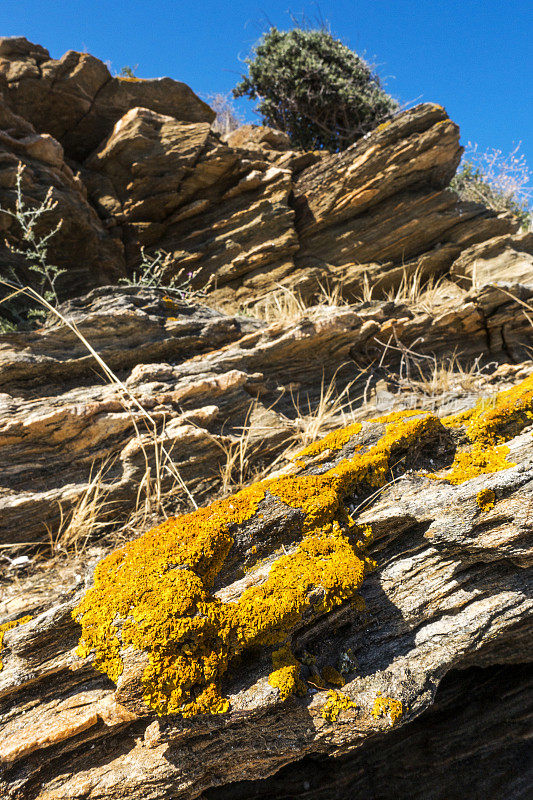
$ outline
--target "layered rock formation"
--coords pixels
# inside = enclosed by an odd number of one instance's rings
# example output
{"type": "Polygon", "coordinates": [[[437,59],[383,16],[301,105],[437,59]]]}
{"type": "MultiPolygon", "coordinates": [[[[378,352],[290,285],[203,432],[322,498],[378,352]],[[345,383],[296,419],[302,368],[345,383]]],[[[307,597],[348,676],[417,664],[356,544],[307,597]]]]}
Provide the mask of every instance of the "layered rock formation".
{"type": "MultiPolygon", "coordinates": [[[[531,516],[533,477],[533,273],[531,233],[518,233],[516,219],[461,200],[447,187],[460,159],[459,131],[440,106],[426,103],[403,113],[341,154],[295,152],[282,133],[248,124],[223,139],[211,131],[212,112],[188,87],[169,79],[146,81],[113,78],[98,59],[72,51],[55,61],[43,47],[18,39],[0,39],[0,204],[5,211],[50,201],[37,229],[42,236],[62,222],[48,244],[50,262],[66,270],[57,285],[65,301],[41,328],[0,334],[0,663],[0,788],[8,800],[80,800],[277,797],[336,798],[526,798],[532,781],[525,764],[532,697],[526,667],[531,651],[531,516]],[[141,249],[168,252],[162,288],[108,285],[138,269],[141,249]],[[205,304],[163,285],[181,270],[205,289],[205,304]],[[265,311],[271,294],[293,301],[265,311]],[[444,280],[420,292],[420,279],[444,280]],[[313,305],[324,288],[338,293],[313,305]]],[[[0,276],[29,281],[19,225],[3,212],[0,276]]]]}
{"type": "MultiPolygon", "coordinates": [[[[463,203],[447,188],[460,160],[459,130],[440,105],[424,104],[403,113],[340,154],[292,152],[286,136],[270,129],[246,125],[222,139],[209,130],[214,113],[186,86],[170,79],[149,80],[112,78],[106,66],[92,56],[70,51],[59,61],[50,58],[48,51],[23,39],[1,39],[0,44],[0,88],[3,92],[3,143],[10,168],[4,175],[0,204],[13,208],[14,165],[39,151],[63,174],[76,173],[76,199],[69,198],[41,223],[50,228],[61,215],[64,229],[54,238],[50,256],[58,266],[78,271],[62,278],[62,295],[77,293],[98,283],[113,282],[125,271],[131,275],[139,265],[141,247],[171,254],[165,281],[179,269],[194,273],[194,286],[206,286],[218,306],[252,305],[280,285],[294,288],[309,301],[323,286],[340,286],[346,298],[360,296],[365,280],[378,293],[398,285],[404,277],[417,271],[423,277],[465,273],[463,262],[453,266],[466,248],[516,232],[518,224],[510,215],[498,215],[475,203],[463,203]],[[101,220],[91,217],[85,251],[77,260],[84,266],[75,266],[68,231],[77,229],[79,213],[66,206],[79,205],[84,192],[101,220]],[[15,124],[12,113],[24,118],[15,124]]],[[[38,162],[29,164],[26,203],[39,203],[51,184],[63,199],[57,176],[38,162]]]]}
{"type": "MultiPolygon", "coordinates": [[[[476,292],[446,298],[430,312],[384,301],[349,306],[317,307],[293,322],[267,324],[249,317],[229,317],[205,307],[190,306],[151,289],[100,289],[60,309],[77,331],[61,323],[37,331],[0,336],[0,458],[3,464],[0,503],[0,539],[4,544],[44,542],[87,489],[92,478],[91,464],[107,464],[104,483],[107,499],[115,510],[134,507],[143,475],[149,467],[154,475],[158,441],[173,453],[172,460],[199,503],[220,486],[220,470],[225,464],[227,446],[237,443],[244,425],[254,422],[246,456],[248,468],[271,461],[298,431],[298,417],[319,405],[321,394],[333,379],[339,394],[350,384],[350,396],[380,403],[378,382],[387,379],[384,403],[397,403],[399,408],[417,400],[397,394],[400,374],[416,379],[422,371],[455,355],[462,364],[488,365],[487,379],[495,366],[530,361],[533,333],[526,308],[533,303],[533,286],[485,286],[476,292]],[[106,371],[78,336],[82,335],[108,367],[106,371]]],[[[442,400],[442,413],[472,401],[468,393],[442,400]]],[[[169,472],[163,483],[167,489],[176,481],[169,472]]],[[[376,413],[375,404],[366,413],[376,413]]]]}

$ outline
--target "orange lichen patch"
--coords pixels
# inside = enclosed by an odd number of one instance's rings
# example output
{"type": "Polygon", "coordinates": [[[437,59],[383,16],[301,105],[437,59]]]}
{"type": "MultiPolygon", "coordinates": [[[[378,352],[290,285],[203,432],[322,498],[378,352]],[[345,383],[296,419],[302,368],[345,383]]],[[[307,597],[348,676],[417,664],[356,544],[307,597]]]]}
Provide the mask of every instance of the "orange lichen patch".
{"type": "Polygon", "coordinates": [[[362,423],[355,423],[346,427],[334,431],[328,434],[320,440],[309,445],[294,456],[292,460],[299,459],[303,457],[313,457],[328,451],[341,449],[349,440],[352,436],[356,435],[362,430],[362,423]]]}
{"type": "Polygon", "coordinates": [[[296,694],[304,697],[308,689],[300,677],[301,665],[294,656],[289,647],[286,645],[272,653],[272,661],[274,670],[270,674],[268,680],[269,684],[279,690],[280,699],[285,700],[291,695],[296,694]]]}
{"type": "MultiPolygon", "coordinates": [[[[144,700],[159,713],[221,713],[229,708],[221,694],[221,681],[232,659],[248,647],[276,645],[286,641],[294,629],[310,616],[324,614],[356,594],[365,573],[372,565],[355,551],[343,528],[349,521],[340,501],[359,482],[380,487],[386,482],[391,455],[443,429],[437,418],[430,415],[415,419],[403,419],[388,425],[382,438],[364,454],[358,453],[319,476],[287,476],[258,483],[225,500],[163,523],[106,557],[95,570],[94,584],[73,613],[83,626],[78,652],[81,658],[94,652],[94,666],[116,682],[123,670],[122,649],[129,646],[146,653],[149,660],[143,674],[144,700]],[[224,603],[208,592],[233,543],[231,528],[251,518],[267,492],[305,514],[301,529],[304,537],[294,552],[275,561],[264,584],[247,588],[237,602],[224,603]]],[[[363,546],[365,532],[356,546],[363,546]]]]}
{"type": "Polygon", "coordinates": [[[452,415],[448,415],[442,418],[442,421],[445,426],[449,428],[457,428],[463,426],[471,417],[474,412],[474,409],[469,409],[469,410],[452,415]]]}
{"type": "Polygon", "coordinates": [[[328,691],[328,697],[322,711],[322,717],[330,722],[335,722],[341,712],[350,708],[356,708],[356,704],[350,700],[346,695],[341,692],[333,690],[328,691]]]}
{"type": "MultiPolygon", "coordinates": [[[[10,622],[4,623],[0,625],[0,654],[3,648],[3,642],[5,633],[17,627],[30,621],[33,618],[29,615],[10,622]]],[[[0,658],[0,672],[3,668],[3,663],[0,658]]]]}
{"type": "Polygon", "coordinates": [[[120,81],[129,82],[140,82],[147,79],[144,79],[133,76],[117,76],[120,81]]]}
{"type": "Polygon", "coordinates": [[[332,666],[326,665],[321,672],[321,676],[323,680],[327,683],[335,685],[341,687],[345,685],[345,680],[338,670],[332,666]]]}
{"type": "Polygon", "coordinates": [[[456,454],[451,471],[438,477],[443,477],[452,484],[457,485],[483,474],[498,472],[516,465],[506,459],[510,449],[504,445],[486,448],[476,444],[469,450],[456,454]]]}
{"type": "Polygon", "coordinates": [[[415,416],[422,416],[428,413],[420,410],[421,409],[408,409],[396,412],[391,412],[385,415],[379,417],[373,418],[368,421],[371,423],[382,424],[395,422],[415,416]]]}
{"type": "Polygon", "coordinates": [[[506,459],[510,450],[502,443],[519,434],[522,429],[533,422],[533,376],[530,376],[513,388],[499,393],[489,400],[482,400],[470,411],[464,414],[446,418],[442,421],[450,428],[462,424],[466,425],[466,434],[472,446],[467,450],[457,453],[449,473],[445,475],[438,474],[431,477],[442,477],[455,485],[483,474],[497,472],[516,465],[506,459]]]}
{"type": "Polygon", "coordinates": [[[467,432],[468,437],[471,441],[491,445],[498,444],[519,434],[522,429],[533,422],[533,376],[530,376],[513,388],[499,393],[493,398],[481,401],[475,408],[469,421],[467,432]]]}
{"type": "MultiPolygon", "coordinates": [[[[223,713],[229,704],[222,695],[221,682],[234,658],[248,648],[279,646],[288,642],[294,629],[316,616],[325,614],[348,599],[353,601],[364,576],[372,565],[361,553],[371,533],[362,529],[359,537],[342,501],[360,485],[383,487],[390,476],[390,466],[421,444],[440,436],[447,430],[436,416],[411,410],[380,419],[386,429],[377,442],[365,451],[354,453],[320,475],[287,475],[258,483],[223,501],[167,521],[106,557],[96,568],[94,584],[73,613],[83,626],[78,652],[82,658],[94,652],[94,666],[116,681],[123,670],[123,652],[128,646],[148,656],[143,678],[145,702],[159,713],[223,713]],[[302,512],[301,540],[294,551],[275,560],[264,584],[247,587],[237,601],[224,603],[209,591],[234,542],[233,529],[252,517],[267,494],[302,512]]],[[[530,421],[533,402],[533,377],[516,388],[473,410],[467,421],[467,434],[472,443],[471,451],[457,455],[448,478],[459,482],[475,475],[508,467],[504,440],[530,421]]],[[[355,431],[353,427],[350,434],[340,433],[334,442],[346,442],[355,431]]],[[[290,674],[285,671],[278,679],[287,687],[290,674]]]]}
{"type": "Polygon", "coordinates": [[[264,483],[270,494],[277,497],[288,505],[303,510],[306,516],[304,527],[316,527],[332,520],[344,495],[357,484],[364,482],[376,488],[384,485],[388,475],[390,457],[394,451],[408,448],[429,435],[443,429],[439,420],[433,414],[413,419],[403,419],[387,425],[385,433],[378,442],[365,453],[356,453],[351,459],[345,459],[322,475],[298,476],[284,476],[264,483]]]}
{"type": "Polygon", "coordinates": [[[403,706],[401,702],[395,699],[387,697],[382,697],[379,693],[374,702],[372,710],[372,715],[376,718],[383,716],[388,716],[391,726],[403,715],[403,706]]]}
{"type": "Polygon", "coordinates": [[[476,496],[476,501],[479,508],[484,511],[488,511],[494,507],[496,497],[494,491],[489,489],[484,489],[479,492],[476,496]]]}
{"type": "Polygon", "coordinates": [[[220,695],[220,681],[231,659],[248,647],[281,643],[301,620],[303,615],[325,613],[353,595],[363,579],[366,564],[355,552],[337,523],[326,526],[303,539],[294,553],[280,558],[273,566],[264,584],[247,588],[236,603],[224,603],[209,594],[209,587],[223,564],[233,540],[228,528],[251,517],[265,493],[265,484],[257,484],[226,500],[176,519],[171,519],[107,557],[97,566],[94,585],[73,613],[83,624],[78,654],[83,658],[95,651],[94,666],[116,681],[123,670],[120,648],[129,645],[148,654],[148,664],[143,673],[144,697],[148,705],[160,713],[180,712],[185,716],[200,713],[220,713],[228,710],[228,702],[220,695]]]}

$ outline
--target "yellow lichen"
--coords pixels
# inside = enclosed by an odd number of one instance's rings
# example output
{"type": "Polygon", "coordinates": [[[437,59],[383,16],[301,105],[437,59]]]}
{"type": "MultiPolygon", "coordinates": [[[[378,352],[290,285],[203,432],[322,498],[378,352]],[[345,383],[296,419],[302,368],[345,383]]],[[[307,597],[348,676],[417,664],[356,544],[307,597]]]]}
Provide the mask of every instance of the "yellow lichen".
{"type": "Polygon", "coordinates": [[[476,500],[478,507],[484,511],[487,511],[493,508],[495,504],[495,492],[489,489],[484,489],[479,492],[476,496],[476,500]]]}
{"type": "Polygon", "coordinates": [[[469,450],[457,453],[450,471],[443,476],[453,485],[457,485],[483,474],[495,473],[515,465],[506,459],[510,449],[504,445],[493,447],[485,447],[476,443],[469,450]]]}
{"type": "Polygon", "coordinates": [[[401,701],[388,697],[382,697],[379,693],[374,702],[372,710],[372,715],[376,718],[383,716],[388,716],[391,726],[403,715],[403,706],[401,701]]]}
{"type": "Polygon", "coordinates": [[[371,419],[369,422],[377,424],[382,424],[395,422],[415,416],[422,416],[430,412],[424,412],[419,409],[406,409],[395,412],[391,412],[385,415],[371,419]]]}
{"type": "Polygon", "coordinates": [[[463,424],[466,426],[466,435],[471,444],[470,448],[457,453],[449,473],[445,475],[438,474],[433,477],[443,477],[451,483],[456,485],[482,474],[497,472],[516,465],[506,459],[510,450],[503,443],[517,435],[525,427],[533,422],[533,375],[513,388],[499,393],[487,400],[481,400],[474,409],[454,417],[447,417],[442,422],[448,427],[456,427],[463,424]]]}
{"type": "MultiPolygon", "coordinates": [[[[29,615],[10,622],[4,623],[0,625],[0,653],[2,652],[3,646],[3,642],[5,633],[17,627],[30,621],[33,618],[29,615]]],[[[0,672],[3,668],[3,663],[0,657],[0,672]]]]}
{"type": "Polygon", "coordinates": [[[337,669],[330,665],[326,665],[321,672],[321,676],[324,682],[332,684],[341,687],[345,685],[345,680],[344,678],[337,669]]]}
{"type": "Polygon", "coordinates": [[[272,653],[273,672],[269,674],[269,684],[278,689],[281,700],[286,700],[289,696],[294,694],[302,696],[306,696],[307,688],[300,676],[301,665],[294,656],[289,647],[286,645],[272,653]]]}
{"type": "Polygon", "coordinates": [[[350,708],[356,708],[356,704],[350,700],[346,695],[341,692],[333,690],[330,690],[325,704],[322,710],[322,717],[330,722],[335,722],[341,712],[350,708]]]}
{"type": "MultiPolygon", "coordinates": [[[[116,682],[123,670],[123,656],[128,647],[145,652],[148,661],[142,677],[145,702],[159,713],[221,713],[228,709],[228,701],[222,696],[221,681],[234,659],[247,648],[279,646],[288,641],[293,631],[312,615],[324,614],[347,600],[353,600],[371,562],[360,554],[371,532],[357,529],[342,503],[361,483],[369,489],[381,487],[390,479],[390,468],[421,443],[441,436],[447,427],[435,415],[410,411],[377,419],[386,427],[379,440],[364,452],[360,450],[319,475],[284,476],[260,482],[227,499],[167,521],[107,556],[96,568],[93,585],[73,613],[83,626],[77,654],[82,658],[94,653],[94,666],[116,682]],[[233,530],[254,515],[266,494],[301,512],[300,540],[292,553],[277,558],[263,584],[248,587],[237,601],[224,603],[209,591],[223,566],[234,541],[233,530]]],[[[472,446],[468,452],[458,453],[447,479],[455,482],[510,466],[504,441],[533,419],[533,377],[518,386],[475,408],[463,423],[472,446]]],[[[349,433],[340,433],[321,444],[325,450],[346,442],[357,430],[353,426],[349,433]]],[[[289,673],[278,676],[278,685],[288,686],[289,673]]]]}
{"type": "Polygon", "coordinates": [[[299,460],[304,457],[313,457],[325,452],[333,450],[339,450],[349,441],[351,437],[359,433],[362,427],[362,423],[354,423],[344,428],[338,429],[328,434],[320,440],[312,443],[302,450],[297,453],[293,458],[299,460]]]}

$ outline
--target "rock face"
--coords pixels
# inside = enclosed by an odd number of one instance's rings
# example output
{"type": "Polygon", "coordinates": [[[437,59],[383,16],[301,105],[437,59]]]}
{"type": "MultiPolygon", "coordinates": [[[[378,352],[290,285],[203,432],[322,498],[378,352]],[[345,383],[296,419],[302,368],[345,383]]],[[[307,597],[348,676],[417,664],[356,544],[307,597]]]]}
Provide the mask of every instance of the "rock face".
{"type": "MultiPolygon", "coordinates": [[[[106,255],[97,257],[89,235],[84,265],[96,261],[100,266],[64,279],[64,296],[102,282],[115,283],[124,270],[131,275],[139,267],[141,246],[151,253],[162,250],[170,255],[165,281],[181,269],[194,274],[193,285],[206,287],[219,307],[251,306],[280,286],[297,291],[309,303],[326,287],[337,287],[351,300],[361,295],[365,284],[373,287],[375,296],[399,285],[408,276],[466,275],[477,252],[469,248],[515,233],[519,223],[509,215],[495,213],[475,203],[463,203],[448,186],[460,160],[459,130],[440,106],[426,103],[407,110],[340,154],[292,152],[286,136],[269,128],[246,125],[222,138],[210,131],[213,113],[188,87],[171,79],[143,80],[112,77],[104,64],[88,54],[70,51],[57,61],[45,49],[22,38],[0,39],[0,87],[4,95],[4,126],[11,126],[9,112],[22,117],[48,142],[38,147],[60,161],[60,142],[78,186],[100,218],[98,235],[106,255]]],[[[57,236],[53,254],[59,266],[72,263],[72,249],[57,236]]],[[[510,259],[502,266],[506,279],[524,282],[524,269],[514,276],[510,259]]],[[[43,188],[54,183],[54,176],[42,174],[43,188]]],[[[11,156],[17,160],[20,149],[9,144],[11,156]]],[[[42,192],[34,192],[30,201],[39,203],[42,192]]]]}
{"type": "MultiPolygon", "coordinates": [[[[65,162],[61,145],[48,134],[38,134],[28,121],[10,111],[0,98],[0,207],[15,211],[17,201],[16,184],[19,165],[23,166],[21,185],[22,202],[29,208],[43,203],[50,190],[52,208],[41,216],[36,229],[38,235],[45,236],[60,223],[60,229],[48,240],[48,262],[66,270],[59,280],[58,291],[65,293],[74,293],[82,287],[88,287],[111,280],[116,281],[126,274],[122,244],[107,232],[92,206],[87,201],[85,187],[65,162]]],[[[31,275],[25,257],[15,253],[6,246],[5,240],[19,249],[24,249],[19,223],[6,213],[0,213],[0,274],[12,280],[12,271],[24,282],[30,282],[31,275]]]]}
{"type": "MultiPolygon", "coordinates": [[[[432,313],[386,302],[314,309],[293,322],[267,324],[251,318],[226,316],[213,310],[172,300],[161,291],[130,289],[98,289],[60,309],[113,372],[109,376],[73,331],[61,323],[37,331],[0,335],[0,460],[3,464],[0,503],[0,543],[44,542],[88,488],[92,477],[91,464],[106,464],[105,495],[114,508],[133,508],[146,469],[154,473],[159,444],[173,451],[173,463],[199,502],[216,491],[229,446],[236,446],[243,427],[252,422],[246,457],[250,470],[254,464],[269,463],[297,431],[299,415],[319,404],[323,386],[334,379],[339,393],[349,384],[354,399],[364,393],[379,403],[379,383],[385,376],[389,390],[384,403],[402,402],[398,390],[400,373],[416,379],[420,365],[441,363],[452,353],[464,364],[519,363],[530,358],[533,330],[522,305],[533,303],[533,287],[485,285],[480,291],[445,300],[432,313]]],[[[447,399],[451,411],[470,401],[468,393],[447,399]]],[[[167,490],[176,480],[170,472],[163,481],[167,490]]]]}
{"type": "MultiPolygon", "coordinates": [[[[392,735],[392,752],[401,752],[411,724],[430,707],[442,677],[453,670],[525,662],[531,639],[531,553],[529,513],[533,475],[531,416],[533,382],[531,378],[466,414],[440,419],[428,413],[405,413],[339,431],[302,453],[284,473],[187,517],[172,519],[104,560],[89,583],[52,608],[4,632],[0,747],[5,768],[2,786],[5,797],[83,796],[90,798],[198,797],[206,789],[230,782],[265,777],[302,756],[342,755],[366,748],[366,759],[377,759],[392,735]],[[168,627],[180,607],[189,608],[168,640],[168,627]],[[189,541],[177,535],[189,521],[194,523],[189,541]],[[75,649],[81,633],[72,613],[84,624],[81,648],[75,649]],[[174,701],[188,710],[184,718],[172,706],[174,701]],[[205,707],[218,713],[197,715],[205,707]]],[[[526,687],[519,670],[506,669],[516,687],[506,703],[514,709],[526,687]]],[[[480,731],[464,713],[452,731],[465,730],[469,751],[480,731]]],[[[523,781],[506,784],[512,798],[522,797],[523,781]]],[[[515,762],[523,721],[513,727],[515,762]]],[[[487,740],[499,753],[503,731],[487,740]]],[[[483,708],[483,720],[490,721],[490,706],[483,708]]]]}
{"type": "MultiPolygon", "coordinates": [[[[461,200],[447,187],[461,156],[458,129],[440,106],[424,104],[408,110],[340,154],[296,152],[280,132],[247,124],[223,139],[211,130],[213,113],[187,86],[171,80],[143,81],[114,78],[97,58],[70,51],[59,61],[26,39],[0,39],[0,203],[3,208],[51,206],[39,219],[40,236],[62,223],[48,243],[50,262],[66,270],[57,289],[65,300],[41,328],[0,334],[0,780],[0,795],[8,800],[216,800],[263,797],[321,800],[482,797],[526,800],[532,779],[525,766],[531,718],[531,509],[533,505],[533,234],[519,233],[516,219],[461,200]],[[138,270],[142,251],[168,253],[160,286],[104,286],[138,270]],[[205,306],[168,282],[185,271],[204,292],[205,306]]],[[[30,280],[20,229],[9,213],[0,214],[0,276],[30,280]]]]}
{"type": "Polygon", "coordinates": [[[69,51],[59,60],[51,59],[48,50],[23,38],[0,38],[0,79],[6,87],[8,101],[15,112],[24,117],[40,132],[48,133],[60,142],[69,158],[81,161],[107,136],[116,122],[132,107],[141,106],[191,122],[211,122],[215,116],[211,109],[184,84],[170,79],[144,80],[112,77],[107,67],[98,59],[88,54],[69,51]]]}

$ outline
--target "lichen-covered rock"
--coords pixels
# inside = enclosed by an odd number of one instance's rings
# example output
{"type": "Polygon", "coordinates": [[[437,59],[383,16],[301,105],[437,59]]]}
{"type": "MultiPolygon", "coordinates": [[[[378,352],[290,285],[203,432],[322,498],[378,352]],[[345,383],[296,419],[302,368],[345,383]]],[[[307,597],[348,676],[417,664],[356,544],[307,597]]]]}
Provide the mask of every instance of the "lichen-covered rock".
{"type": "Polygon", "coordinates": [[[524,661],[531,635],[531,550],[528,516],[533,480],[533,379],[529,379],[462,414],[440,420],[428,412],[390,415],[365,424],[346,439],[326,439],[320,452],[302,454],[286,472],[192,514],[174,518],[106,557],[97,568],[93,582],[63,603],[5,632],[0,688],[5,706],[0,708],[0,753],[7,768],[2,785],[5,796],[22,796],[30,785],[35,798],[47,798],[52,790],[70,797],[83,790],[87,798],[145,797],[147,779],[152,797],[196,797],[207,787],[268,775],[305,754],[345,754],[380,736],[384,747],[391,732],[410,724],[430,706],[441,679],[453,669],[524,661]],[[476,473],[450,482],[458,455],[487,440],[487,447],[508,447],[508,463],[488,475],[481,463],[476,473]],[[272,680],[272,670],[299,663],[302,691],[286,692],[287,681],[272,680]],[[316,673],[328,681],[336,668],[345,672],[342,690],[317,684],[316,673]],[[476,501],[481,488],[494,492],[494,506],[483,510],[476,501]],[[279,657],[279,644],[289,645],[293,656],[279,657]]]}
{"type": "MultiPolygon", "coordinates": [[[[46,541],[91,483],[91,465],[106,465],[103,487],[114,511],[131,509],[136,503],[139,485],[148,468],[157,470],[157,442],[172,449],[175,465],[198,501],[213,495],[220,483],[227,448],[236,446],[243,429],[248,429],[247,469],[271,463],[295,435],[298,415],[319,406],[325,386],[334,380],[339,394],[348,386],[356,404],[366,395],[376,403],[366,413],[375,416],[395,403],[397,408],[407,408],[414,398],[388,392],[381,398],[378,385],[386,377],[391,391],[402,367],[404,349],[387,346],[391,340],[419,353],[421,361],[447,358],[451,351],[466,366],[480,360],[489,366],[487,381],[496,361],[512,380],[519,368],[506,362],[528,360],[533,342],[533,330],[521,307],[533,300],[533,289],[516,285],[507,290],[489,285],[477,292],[452,295],[431,313],[385,302],[312,309],[298,320],[268,325],[250,317],[230,317],[206,308],[175,301],[163,291],[133,288],[97,289],[84,298],[74,299],[60,309],[124,383],[110,381],[73,331],[60,323],[32,332],[0,335],[0,457],[1,461],[0,538],[3,544],[46,541]]],[[[469,408],[476,396],[463,391],[458,395],[448,391],[442,414],[469,408]]],[[[169,473],[162,480],[166,490],[174,483],[169,473]]],[[[176,498],[188,502],[182,488],[176,487],[176,498]]]]}

